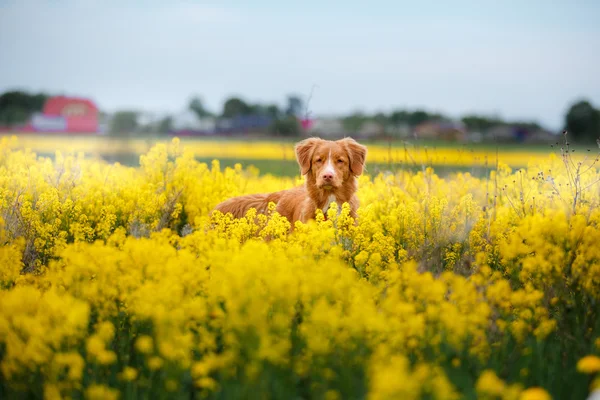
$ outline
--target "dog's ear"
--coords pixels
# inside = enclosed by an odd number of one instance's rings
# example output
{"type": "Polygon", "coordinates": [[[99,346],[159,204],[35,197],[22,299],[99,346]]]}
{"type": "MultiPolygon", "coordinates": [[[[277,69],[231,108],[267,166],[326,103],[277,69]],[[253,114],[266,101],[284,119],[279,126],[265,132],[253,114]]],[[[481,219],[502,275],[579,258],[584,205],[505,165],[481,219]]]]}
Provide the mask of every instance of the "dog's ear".
{"type": "Polygon", "coordinates": [[[362,175],[366,160],[367,150],[366,146],[360,144],[351,138],[345,138],[337,141],[345,147],[348,153],[349,159],[350,169],[352,173],[356,176],[362,175]]]}
{"type": "Polygon", "coordinates": [[[295,148],[296,158],[301,170],[301,175],[306,175],[310,171],[311,167],[311,161],[314,149],[316,145],[320,140],[316,138],[308,138],[296,144],[295,148]]]}

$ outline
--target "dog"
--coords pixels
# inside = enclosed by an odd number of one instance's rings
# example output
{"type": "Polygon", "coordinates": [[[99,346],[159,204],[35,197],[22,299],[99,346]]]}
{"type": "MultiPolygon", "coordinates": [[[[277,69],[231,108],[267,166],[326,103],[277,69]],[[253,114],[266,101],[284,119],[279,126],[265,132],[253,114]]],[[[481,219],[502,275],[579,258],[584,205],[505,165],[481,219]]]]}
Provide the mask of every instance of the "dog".
{"type": "Polygon", "coordinates": [[[271,193],[245,195],[231,198],[217,205],[214,209],[224,214],[230,213],[236,218],[242,218],[250,208],[255,208],[258,213],[266,213],[269,202],[274,202],[278,213],[287,218],[292,228],[297,220],[306,223],[315,217],[317,209],[321,209],[325,215],[331,203],[335,202],[340,206],[346,201],[350,206],[350,216],[356,220],[359,203],[356,193],[358,186],[357,177],[361,175],[365,167],[367,152],[367,147],[350,138],[346,138],[334,141],[314,137],[305,139],[295,145],[296,158],[300,168],[301,175],[306,176],[304,185],[289,189],[271,193]]]}

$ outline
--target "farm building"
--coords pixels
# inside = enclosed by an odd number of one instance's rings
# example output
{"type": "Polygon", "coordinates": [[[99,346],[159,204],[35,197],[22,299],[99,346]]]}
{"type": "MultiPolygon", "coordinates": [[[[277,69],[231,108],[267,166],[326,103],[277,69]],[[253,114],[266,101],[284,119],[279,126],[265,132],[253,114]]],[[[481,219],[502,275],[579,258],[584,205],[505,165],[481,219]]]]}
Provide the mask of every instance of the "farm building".
{"type": "Polygon", "coordinates": [[[459,122],[449,121],[428,121],[416,126],[414,130],[416,137],[423,139],[441,139],[455,141],[465,141],[467,138],[467,131],[465,125],[459,122]]]}
{"type": "Polygon", "coordinates": [[[60,96],[55,96],[48,99],[45,104],[41,113],[34,114],[30,122],[30,128],[35,131],[56,132],[87,133],[97,133],[99,129],[99,111],[97,107],[91,100],[83,98],[60,96]]]}
{"type": "Polygon", "coordinates": [[[485,133],[483,140],[503,142],[525,142],[548,143],[554,142],[558,136],[557,134],[543,129],[529,129],[523,126],[508,124],[498,125],[491,128],[485,133]]]}

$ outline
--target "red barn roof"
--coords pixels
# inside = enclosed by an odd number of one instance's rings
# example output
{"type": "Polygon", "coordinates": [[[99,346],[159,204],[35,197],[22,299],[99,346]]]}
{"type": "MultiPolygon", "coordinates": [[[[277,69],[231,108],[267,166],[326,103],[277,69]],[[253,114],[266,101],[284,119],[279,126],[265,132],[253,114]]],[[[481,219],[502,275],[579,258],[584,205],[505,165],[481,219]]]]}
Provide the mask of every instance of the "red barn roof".
{"type": "Polygon", "coordinates": [[[60,96],[56,96],[48,99],[45,104],[43,110],[43,114],[47,116],[60,116],[66,118],[66,128],[68,132],[98,132],[98,108],[91,100],[83,98],[60,96]]]}
{"type": "Polygon", "coordinates": [[[61,115],[66,117],[74,115],[80,116],[93,114],[97,115],[98,109],[94,103],[91,100],[83,98],[68,97],[62,96],[56,96],[48,99],[44,106],[43,113],[47,115],[61,115]]]}

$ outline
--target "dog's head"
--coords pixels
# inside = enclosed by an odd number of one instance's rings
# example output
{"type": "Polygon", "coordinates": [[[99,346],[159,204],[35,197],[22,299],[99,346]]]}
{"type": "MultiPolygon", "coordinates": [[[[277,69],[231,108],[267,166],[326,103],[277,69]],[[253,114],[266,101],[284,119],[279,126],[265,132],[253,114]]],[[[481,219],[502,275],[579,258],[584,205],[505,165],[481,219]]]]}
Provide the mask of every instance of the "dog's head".
{"type": "Polygon", "coordinates": [[[302,175],[310,174],[318,188],[325,189],[333,189],[341,187],[350,177],[362,175],[366,159],[367,148],[351,138],[346,138],[335,141],[324,140],[317,138],[309,138],[298,143],[295,147],[296,155],[302,175]]]}

